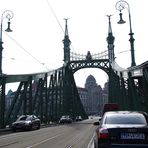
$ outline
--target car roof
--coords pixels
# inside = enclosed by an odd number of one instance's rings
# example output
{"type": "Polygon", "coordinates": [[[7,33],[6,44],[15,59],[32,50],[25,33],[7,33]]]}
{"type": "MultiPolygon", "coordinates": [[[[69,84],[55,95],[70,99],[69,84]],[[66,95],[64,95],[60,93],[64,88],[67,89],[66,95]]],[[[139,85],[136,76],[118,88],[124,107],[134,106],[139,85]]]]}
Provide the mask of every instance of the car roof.
{"type": "Polygon", "coordinates": [[[33,117],[37,116],[32,114],[28,114],[26,115],[20,115],[19,118],[24,117],[32,117],[35,116],[33,117]]]}
{"type": "Polygon", "coordinates": [[[27,117],[31,115],[29,115],[21,115],[18,117],[27,117]]]}
{"type": "Polygon", "coordinates": [[[141,111],[109,111],[104,114],[145,114],[146,115],[148,113],[141,111]]]}

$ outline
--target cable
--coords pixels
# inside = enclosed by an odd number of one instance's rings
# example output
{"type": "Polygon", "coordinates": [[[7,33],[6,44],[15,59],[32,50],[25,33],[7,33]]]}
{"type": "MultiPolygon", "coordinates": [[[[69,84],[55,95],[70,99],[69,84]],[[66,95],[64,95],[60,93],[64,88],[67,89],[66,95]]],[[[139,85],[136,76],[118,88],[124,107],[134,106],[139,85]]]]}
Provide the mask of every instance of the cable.
{"type": "Polygon", "coordinates": [[[53,14],[56,20],[63,32],[64,34],[64,30],[61,24],[60,23],[60,22],[57,17],[54,11],[53,10],[51,5],[48,0],[46,0],[47,4],[49,8],[53,14]]]}
{"type": "MultiPolygon", "coordinates": [[[[47,4],[49,8],[53,14],[56,20],[64,34],[64,30],[61,24],[60,25],[60,20],[59,22],[58,18],[55,13],[51,5],[48,0],[46,0],[47,4]]],[[[74,51],[74,48],[71,44],[71,46],[74,51]]]]}
{"type": "Polygon", "coordinates": [[[126,52],[129,52],[131,50],[125,50],[120,52],[116,53],[119,54],[126,52]]]}
{"type": "MultiPolygon", "coordinates": [[[[36,61],[38,61],[36,62],[43,66],[45,64],[42,63],[35,57],[30,53],[19,43],[7,33],[3,31],[10,39],[14,42],[22,49],[36,61]]],[[[49,70],[45,65],[44,67],[48,70],[49,70]]]]}

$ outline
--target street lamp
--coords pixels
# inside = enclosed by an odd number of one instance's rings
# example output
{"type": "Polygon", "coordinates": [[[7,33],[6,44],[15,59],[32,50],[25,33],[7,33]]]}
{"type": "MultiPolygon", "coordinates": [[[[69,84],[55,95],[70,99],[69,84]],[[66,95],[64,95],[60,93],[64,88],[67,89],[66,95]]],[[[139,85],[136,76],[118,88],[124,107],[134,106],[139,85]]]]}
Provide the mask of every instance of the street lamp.
{"type": "Polygon", "coordinates": [[[134,33],[132,32],[131,17],[130,8],[129,4],[125,1],[123,0],[121,0],[117,2],[115,6],[116,8],[120,13],[119,12],[120,19],[118,23],[119,24],[124,24],[125,22],[122,17],[122,11],[123,9],[127,9],[128,10],[129,18],[130,34],[129,32],[130,40],[129,38],[131,49],[131,59],[132,61],[131,66],[136,66],[135,60],[134,47],[134,41],[135,39],[133,37],[134,33]]]}
{"type": "Polygon", "coordinates": [[[9,10],[7,10],[3,12],[1,16],[1,20],[0,31],[0,74],[2,74],[2,52],[3,48],[2,44],[3,44],[2,39],[2,35],[3,29],[2,31],[3,24],[3,20],[6,18],[8,21],[8,26],[6,30],[4,31],[11,32],[13,31],[10,29],[10,21],[13,17],[13,12],[9,10]]]}

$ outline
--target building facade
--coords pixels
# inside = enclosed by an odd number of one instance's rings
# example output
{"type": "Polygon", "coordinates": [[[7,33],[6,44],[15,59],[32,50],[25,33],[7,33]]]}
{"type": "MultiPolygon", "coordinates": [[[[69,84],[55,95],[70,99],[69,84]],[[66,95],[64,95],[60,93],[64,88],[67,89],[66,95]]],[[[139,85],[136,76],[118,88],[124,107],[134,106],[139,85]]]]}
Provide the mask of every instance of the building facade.
{"type": "Polygon", "coordinates": [[[85,88],[82,88],[78,87],[78,91],[80,96],[81,101],[87,114],[90,115],[101,114],[103,109],[104,104],[108,102],[108,83],[109,82],[105,83],[103,90],[101,86],[97,84],[95,78],[91,75],[89,75],[86,80],[85,84],[85,88]]]}

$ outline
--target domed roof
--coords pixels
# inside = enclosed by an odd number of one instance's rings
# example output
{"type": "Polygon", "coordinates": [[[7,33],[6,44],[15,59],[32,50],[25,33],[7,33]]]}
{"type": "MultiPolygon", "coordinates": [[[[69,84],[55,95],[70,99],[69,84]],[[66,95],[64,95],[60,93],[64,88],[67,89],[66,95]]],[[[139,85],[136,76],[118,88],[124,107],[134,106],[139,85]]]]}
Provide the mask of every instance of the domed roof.
{"type": "Polygon", "coordinates": [[[90,82],[95,84],[96,83],[96,79],[93,77],[95,76],[89,75],[86,80],[86,83],[90,83],[90,82]]]}

